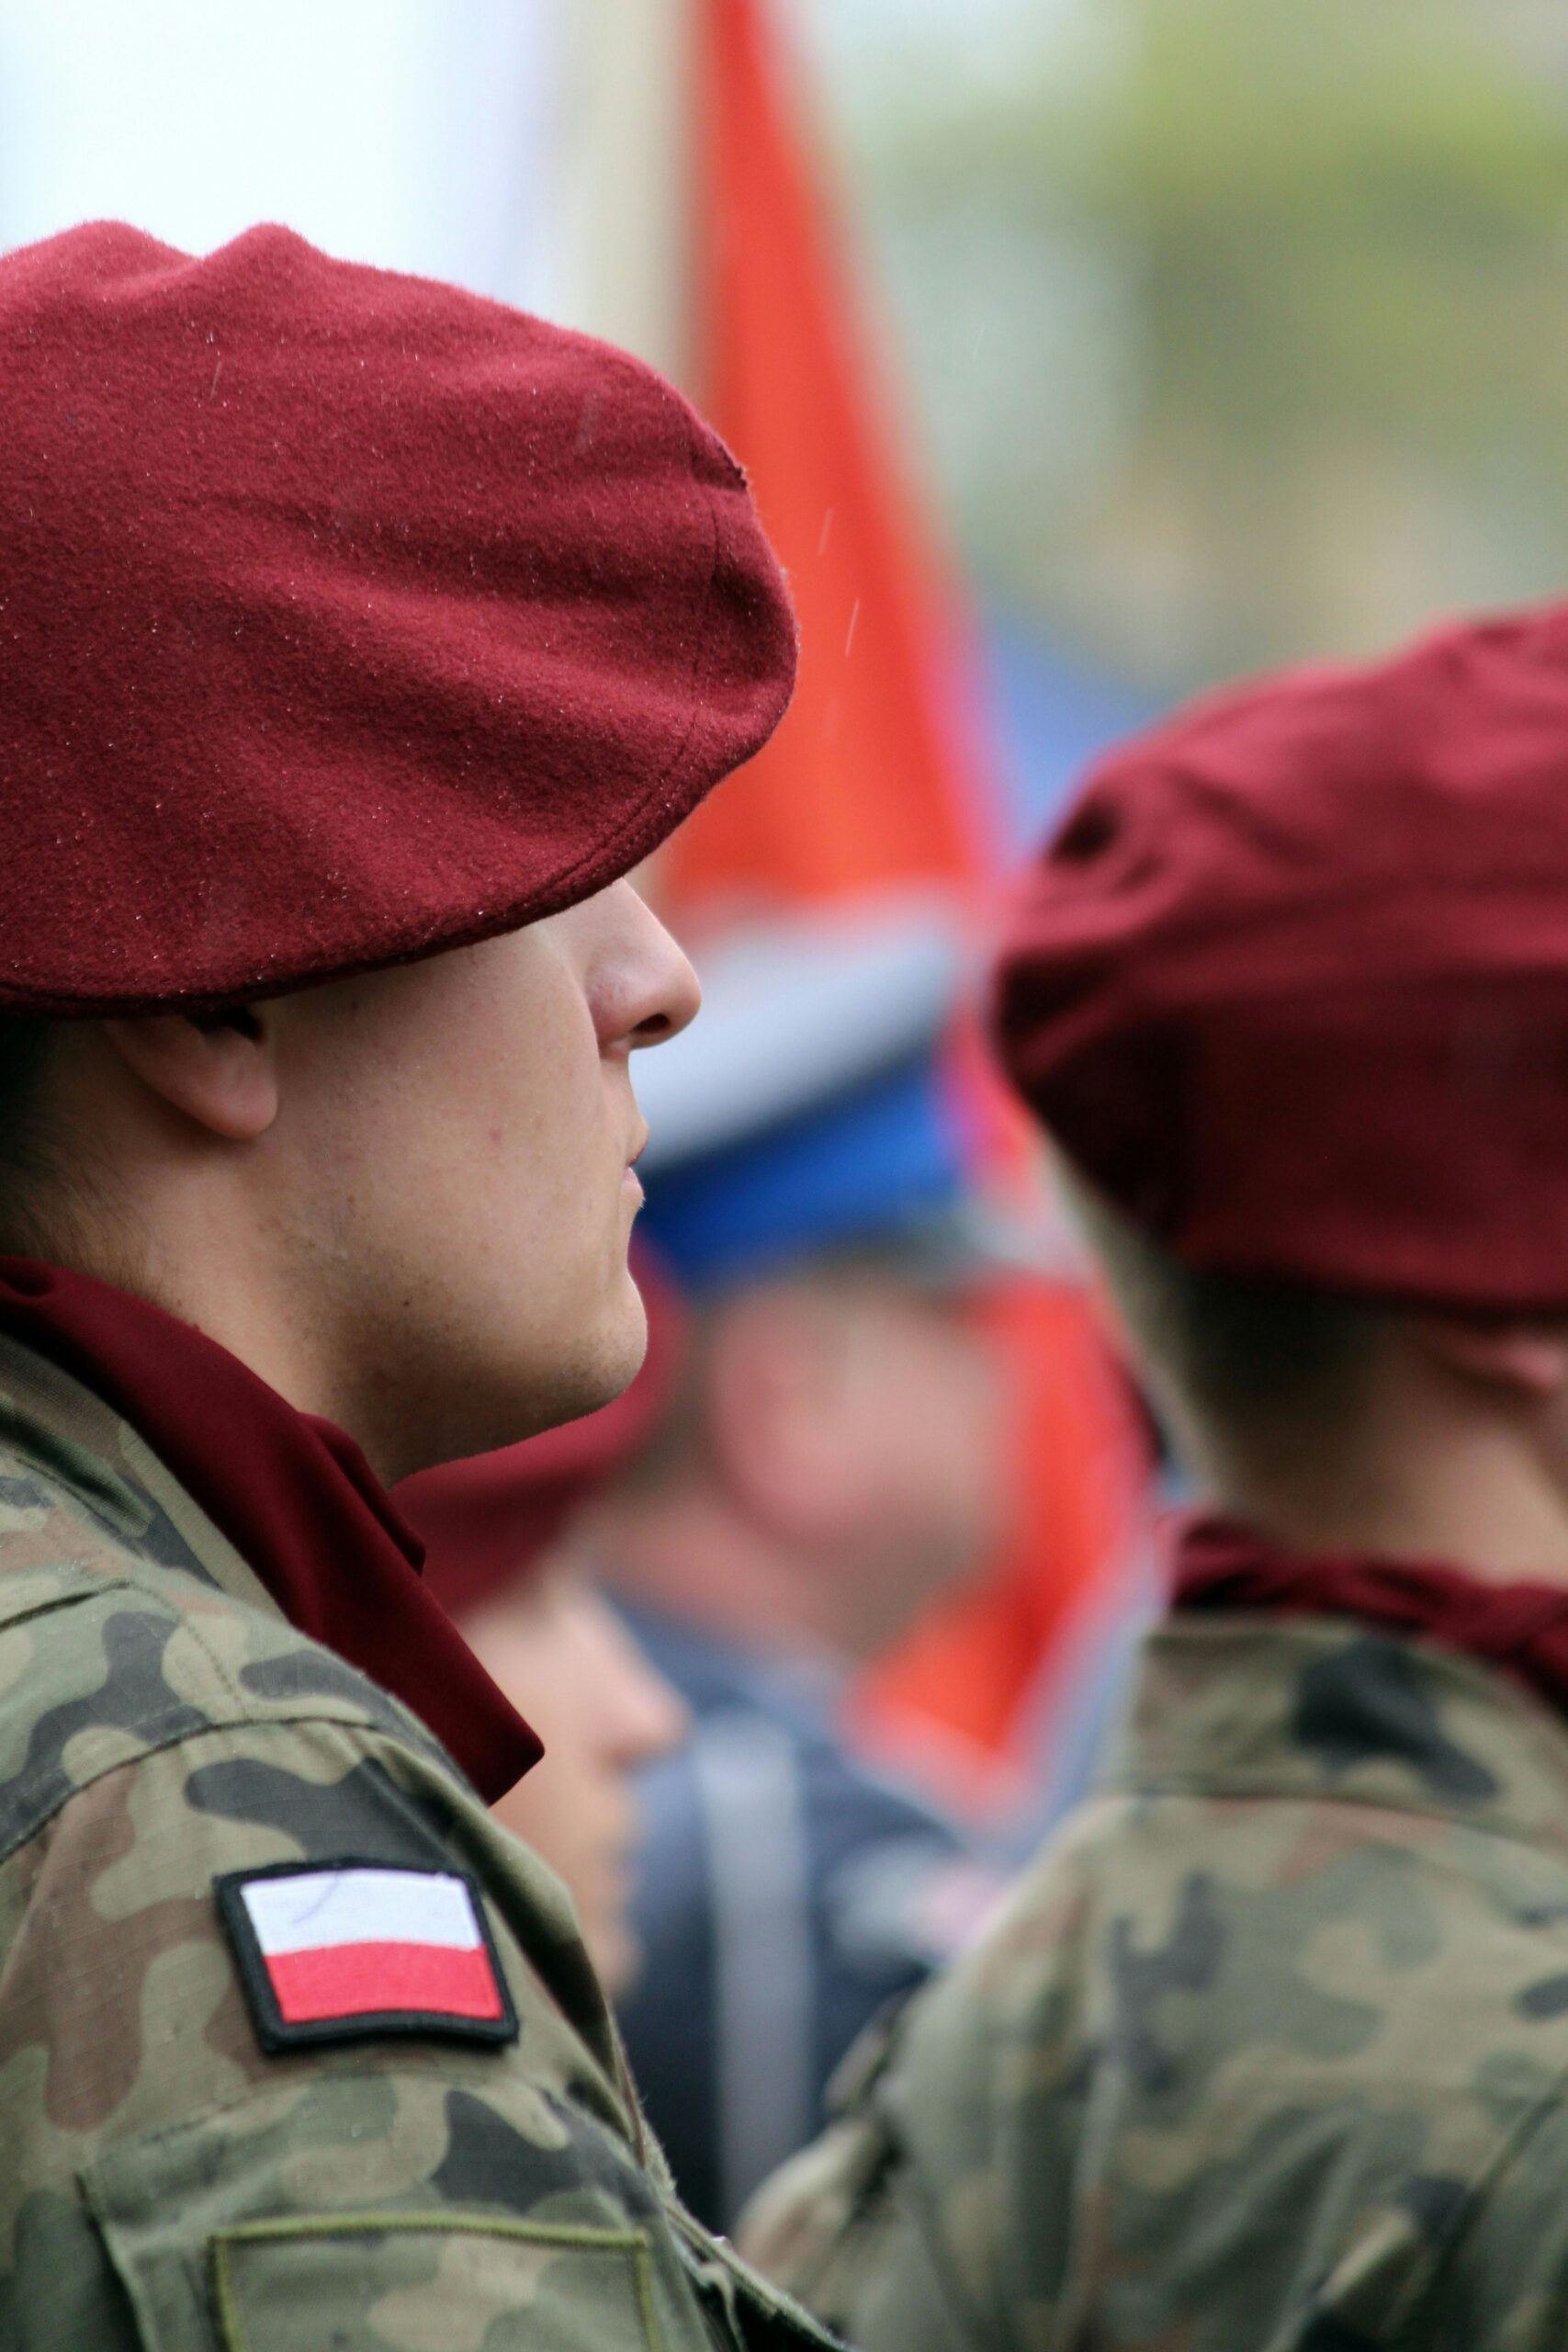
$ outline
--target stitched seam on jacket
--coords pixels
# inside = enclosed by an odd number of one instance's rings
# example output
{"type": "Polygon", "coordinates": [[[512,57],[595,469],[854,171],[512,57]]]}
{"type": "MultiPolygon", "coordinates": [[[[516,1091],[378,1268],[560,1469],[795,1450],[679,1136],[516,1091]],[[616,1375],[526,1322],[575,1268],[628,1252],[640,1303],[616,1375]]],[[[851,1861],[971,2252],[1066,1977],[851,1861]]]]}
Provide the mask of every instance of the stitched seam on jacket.
{"type": "MultiPolygon", "coordinates": [[[[369,1741],[383,1743],[396,1753],[405,1752],[392,1734],[353,1714],[332,1713],[330,1701],[314,1704],[310,1713],[286,1716],[271,1715],[251,1704],[250,1710],[231,1717],[215,1717],[197,1727],[174,1730],[164,1736],[152,1738],[133,1755],[119,1754],[72,1784],[59,1799],[8,1842],[0,1841],[0,1867],[51,1826],[74,1799],[118,1772],[131,1772],[153,1757],[218,1734],[242,1729],[271,1728],[283,1732],[320,1725],[356,1732],[369,1741]]],[[[429,1758],[412,1744],[408,1751],[428,1766],[429,1758]]]]}
{"type": "Polygon", "coordinates": [[[229,2254],[233,2245],[304,2238],[324,2239],[366,2232],[403,2234],[479,2235],[593,2251],[619,2251],[631,2255],[638,2309],[650,2352],[662,2352],[651,2286],[649,2238],[644,2230],[597,2229],[590,2225],[533,2223],[472,2214],[433,2215],[407,2211],[389,2213],[355,2212],[243,2223],[215,2233],[209,2242],[214,2299],[227,2352],[251,2352],[234,2293],[229,2254]]]}
{"type": "MultiPolygon", "coordinates": [[[[1551,2093],[1541,2098],[1505,2134],[1486,2165],[1467,2185],[1461,2205],[1396,2303],[1387,2333],[1393,2342],[1412,2324],[1460,2253],[1462,2237],[1481,2213],[1486,2197],[1553,2113],[1562,2109],[1568,2069],[1558,2076],[1551,2093]]],[[[1555,2300],[1560,2309],[1568,2289],[1560,2288],[1555,2300]]]]}

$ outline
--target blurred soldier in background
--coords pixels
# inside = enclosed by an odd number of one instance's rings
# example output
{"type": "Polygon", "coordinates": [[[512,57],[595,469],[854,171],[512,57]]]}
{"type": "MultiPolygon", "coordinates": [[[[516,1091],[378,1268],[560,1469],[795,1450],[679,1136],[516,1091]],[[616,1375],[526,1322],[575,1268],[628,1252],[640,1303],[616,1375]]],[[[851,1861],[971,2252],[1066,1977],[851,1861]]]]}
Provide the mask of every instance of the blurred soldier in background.
{"type": "Polygon", "coordinates": [[[1211,1510],[1175,1534],[1175,1610],[1147,1643],[1125,1732],[1097,1798],[1077,1814],[973,1952],[856,2060],[840,2120],[760,2201],[750,2246],[871,2352],[1058,2346],[1560,2347],[1568,2320],[1568,607],[1449,629],[1376,668],[1299,672],[1199,706],[1103,763],[1039,867],[998,977],[998,1037],[1017,1082],[1074,1165],[1086,1220],[1134,1344],[1189,1450],[1211,1510]]]}
{"type": "Polygon", "coordinates": [[[959,984],[953,921],[925,897],[756,928],[705,959],[707,1051],[681,1056],[654,1110],[647,1231],[694,1298],[677,1389],[644,1453],[591,1500],[580,1531],[652,1657],[694,1710],[691,1742],[645,1778],[647,1831],[633,1909],[645,1965],[622,2010],[634,2072],[685,2196],[716,2225],[727,2224],[761,2177],[818,2129],[827,2076],[868,2018],[954,1952],[998,1889],[999,1878],[926,1803],[855,1758],[839,1718],[850,1671],[896,1635],[922,1603],[971,1575],[987,1555],[1007,1503],[1003,1397],[986,1340],[965,1320],[965,1301],[1003,1254],[967,1189],[936,1054],[959,984]]]}
{"type": "Polygon", "coordinates": [[[593,1414],[497,1453],[429,1469],[400,1483],[393,1498],[426,1544],[424,1583],[449,1612],[482,1665],[541,1737],[546,1750],[537,1766],[495,1804],[495,1815],[557,1871],[572,1895],[586,1946],[603,1984],[613,1996],[623,1995],[637,1971],[637,1951],[629,1917],[632,1868],[640,1834],[637,1770],[675,1747],[688,1728],[680,1694],[653,1668],[602,1591],[572,1528],[588,1498],[644,1440],[667,1392],[676,1346],[671,1314],[656,1282],[638,1268],[649,1312],[649,1347],[641,1372],[621,1396],[593,1414]]]}

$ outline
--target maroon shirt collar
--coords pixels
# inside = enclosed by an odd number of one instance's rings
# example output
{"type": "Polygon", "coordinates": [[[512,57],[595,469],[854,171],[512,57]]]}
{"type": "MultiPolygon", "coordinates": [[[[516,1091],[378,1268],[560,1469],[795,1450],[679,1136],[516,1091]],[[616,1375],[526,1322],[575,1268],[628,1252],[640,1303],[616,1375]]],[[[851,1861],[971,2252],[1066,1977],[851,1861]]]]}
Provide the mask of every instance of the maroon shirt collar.
{"type": "Polygon", "coordinates": [[[132,1426],[243,1558],[293,1626],[360,1669],[413,1710],[444,1744],[487,1802],[495,1802],[539,1758],[540,1743],[475,1657],[421,1579],[424,1545],[386,1494],[355,1441],[329,1421],[301,1414],[220,1344],[144,1300],[83,1275],[31,1261],[0,1256],[0,1328],[79,1379],[132,1426]]]}
{"type": "Polygon", "coordinates": [[[1280,1550],[1244,1523],[1218,1516],[1198,1516],[1177,1522],[1174,1531],[1172,1603],[1180,1611],[1233,1610],[1343,1616],[1382,1629],[1404,1633],[1482,1659],[1526,1683],[1560,1713],[1568,1713],[1568,1589],[1528,1579],[1495,1584],[1444,1564],[1347,1554],[1303,1556],[1280,1550]]]}

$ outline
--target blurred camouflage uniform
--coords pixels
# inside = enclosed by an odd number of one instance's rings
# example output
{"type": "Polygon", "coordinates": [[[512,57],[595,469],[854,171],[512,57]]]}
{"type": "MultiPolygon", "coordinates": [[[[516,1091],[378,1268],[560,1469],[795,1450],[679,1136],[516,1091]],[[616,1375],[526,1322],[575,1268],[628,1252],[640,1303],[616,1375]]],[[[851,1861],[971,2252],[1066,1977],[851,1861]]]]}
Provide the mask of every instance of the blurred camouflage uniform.
{"type": "Polygon", "coordinates": [[[605,2010],[562,1890],[542,1865],[500,1830],[415,1718],[352,1669],[292,1631],[248,1569],[129,1428],[74,1382],[9,1340],[0,1341],[0,2063],[6,2119],[0,2345],[244,2352],[500,2352],[527,2345],[607,2352],[799,2342],[807,2327],[681,2214],[642,2129],[605,2010]],[[521,2034],[506,2048],[410,2036],[264,2053],[213,1899],[223,1873],[348,1856],[393,1870],[468,1871],[478,1883],[521,2034]]]}
{"type": "Polygon", "coordinates": [[[762,2194],[741,2235],[747,2251],[870,2352],[954,2352],[954,2347],[1180,2347],[1180,2352],[1353,2352],[1367,2346],[1518,2352],[1568,2343],[1568,1724],[1535,1696],[1476,1659],[1325,1616],[1283,1620],[1234,1612],[1171,1620],[1148,1641],[1131,1716],[1100,1792],[1036,1863],[982,1945],[851,2064],[838,2123],[762,2194]]]}

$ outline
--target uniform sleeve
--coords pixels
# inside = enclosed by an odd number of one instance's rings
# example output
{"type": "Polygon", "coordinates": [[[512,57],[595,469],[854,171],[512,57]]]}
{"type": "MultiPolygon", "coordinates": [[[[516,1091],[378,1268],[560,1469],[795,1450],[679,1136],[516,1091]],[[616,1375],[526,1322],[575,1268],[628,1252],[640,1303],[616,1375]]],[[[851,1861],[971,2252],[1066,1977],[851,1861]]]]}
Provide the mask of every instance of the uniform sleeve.
{"type": "MultiPolygon", "coordinates": [[[[11,2271],[0,2292],[0,2335],[40,2346],[91,2344],[104,2352],[417,2352],[425,2346],[629,2352],[803,2342],[806,2329],[782,2305],[765,2306],[676,2210],[637,2144],[638,2126],[591,2030],[596,2001],[562,1890],[453,1782],[394,1745],[332,1722],[293,1721],[207,1730],[102,1772],[69,1797],[0,1872],[10,1951],[0,1988],[0,2080],[5,2083],[11,2271]],[[420,1987],[401,2024],[268,2043],[263,1985],[249,1980],[220,1913],[218,1887],[278,1872],[294,1887],[302,1863],[394,1883],[425,1871],[469,1886],[517,2032],[486,2039],[419,2018],[420,1987]]],[[[388,2016],[410,1985],[387,1980],[388,2016]]]]}
{"type": "Polygon", "coordinates": [[[960,1970],[863,2038],[834,2083],[835,2122],[759,2192],[742,2220],[738,2238],[749,2258],[863,2352],[1012,2352],[1016,2340],[1006,2309],[1003,2187],[983,2027],[960,1970]]]}
{"type": "Polygon", "coordinates": [[[1060,1861],[1047,1872],[1030,1872],[970,1951],[852,2051],[833,2085],[836,2122],[760,2192],[743,2219],[739,2238],[750,2258],[864,2352],[1019,2352],[1051,2341],[1069,2300],[1073,2170],[1089,2078],[1075,1958],[1085,1915],[1071,1868],[1060,1861]]]}
{"type": "Polygon", "coordinates": [[[955,2279],[940,2218],[924,2209],[919,2176],[897,2153],[872,2113],[855,2112],[842,2118],[761,2190],[743,2217],[739,2238],[747,2257],[863,2352],[972,2352],[987,2339],[955,2279]]]}
{"type": "Polygon", "coordinates": [[[1568,2106],[1561,2086],[1528,2125],[1510,2133],[1507,2155],[1464,2194],[1451,2194],[1420,2297],[1406,2307],[1393,2342],[1396,2352],[1558,2352],[1568,2340],[1568,2106]]]}

